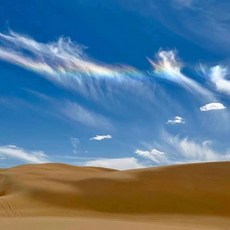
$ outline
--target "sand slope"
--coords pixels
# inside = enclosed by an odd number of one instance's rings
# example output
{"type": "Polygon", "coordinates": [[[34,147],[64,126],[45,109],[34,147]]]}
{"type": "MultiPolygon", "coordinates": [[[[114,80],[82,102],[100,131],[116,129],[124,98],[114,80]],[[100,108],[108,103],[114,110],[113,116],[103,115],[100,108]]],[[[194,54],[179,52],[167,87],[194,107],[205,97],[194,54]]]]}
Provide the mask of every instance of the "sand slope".
{"type": "Polygon", "coordinates": [[[212,220],[222,218],[218,223],[228,222],[230,218],[230,162],[222,162],[220,163],[211,163],[183,165],[125,171],[120,171],[98,168],[78,167],[60,164],[26,165],[13,168],[0,170],[0,215],[5,221],[1,221],[0,225],[10,223],[6,220],[10,217],[51,217],[84,217],[111,218],[115,217],[119,219],[146,221],[150,221],[157,216],[158,220],[162,218],[169,217],[188,216],[183,218],[188,219],[198,217],[212,218],[212,220]]]}

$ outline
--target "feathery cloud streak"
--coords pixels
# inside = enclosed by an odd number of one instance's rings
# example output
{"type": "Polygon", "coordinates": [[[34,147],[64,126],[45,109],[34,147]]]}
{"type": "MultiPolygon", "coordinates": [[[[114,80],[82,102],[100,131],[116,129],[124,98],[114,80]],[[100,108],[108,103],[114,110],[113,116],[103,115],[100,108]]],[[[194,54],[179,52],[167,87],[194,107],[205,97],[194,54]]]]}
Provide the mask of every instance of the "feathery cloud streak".
{"type": "Polygon", "coordinates": [[[73,154],[78,154],[79,144],[80,146],[80,140],[78,138],[72,137],[70,139],[71,144],[73,148],[73,154]]]}
{"type": "Polygon", "coordinates": [[[82,124],[89,127],[100,128],[112,128],[112,125],[108,119],[102,115],[101,115],[82,106],[78,104],[73,102],[67,101],[64,105],[60,110],[59,112],[65,116],[67,118],[82,124]]]}
{"type": "Polygon", "coordinates": [[[210,141],[204,141],[200,143],[187,139],[189,138],[180,139],[177,137],[171,137],[170,136],[169,141],[174,148],[177,153],[177,159],[180,159],[181,162],[200,162],[221,161],[228,160],[230,159],[230,155],[228,152],[224,153],[218,152],[212,149],[211,146],[212,142],[210,141]]]}
{"type": "Polygon", "coordinates": [[[88,77],[98,79],[116,79],[116,81],[124,81],[128,78],[138,78],[142,73],[129,66],[114,66],[98,63],[87,57],[83,51],[83,47],[75,44],[68,38],[60,38],[57,42],[45,44],[37,42],[31,38],[10,31],[7,35],[0,33],[0,59],[15,64],[32,71],[36,72],[45,76],[50,80],[61,85],[72,88],[77,88],[84,83],[84,79],[88,77]]]}
{"type": "Polygon", "coordinates": [[[228,79],[229,75],[229,71],[227,67],[221,65],[217,65],[209,68],[202,65],[201,64],[200,69],[202,73],[203,74],[210,79],[210,80],[215,86],[216,90],[222,93],[230,95],[230,80],[228,79]]]}
{"type": "Polygon", "coordinates": [[[28,163],[45,163],[49,162],[48,157],[46,154],[40,151],[32,152],[27,151],[14,145],[8,145],[6,146],[0,146],[0,156],[21,160],[28,163]]]}
{"type": "Polygon", "coordinates": [[[191,6],[193,2],[193,0],[173,0],[173,5],[174,3],[175,7],[184,8],[184,7],[186,8],[189,7],[187,8],[191,7],[191,6]]]}

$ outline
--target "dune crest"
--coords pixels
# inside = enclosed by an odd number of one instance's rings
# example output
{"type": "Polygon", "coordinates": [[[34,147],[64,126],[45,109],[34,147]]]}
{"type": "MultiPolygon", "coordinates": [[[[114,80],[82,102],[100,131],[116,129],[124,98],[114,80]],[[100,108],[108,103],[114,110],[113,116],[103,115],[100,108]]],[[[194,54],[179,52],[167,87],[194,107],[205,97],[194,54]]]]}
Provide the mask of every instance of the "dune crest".
{"type": "Polygon", "coordinates": [[[165,215],[176,215],[199,216],[217,218],[222,217],[228,220],[230,215],[230,194],[230,162],[222,162],[219,163],[192,164],[124,171],[118,171],[110,169],[87,167],[78,167],[60,164],[27,165],[6,169],[0,170],[0,217],[48,217],[52,216],[65,217],[78,217],[85,216],[108,217],[116,216],[120,218],[130,216],[137,216],[140,220],[146,217],[150,217],[165,215]]]}

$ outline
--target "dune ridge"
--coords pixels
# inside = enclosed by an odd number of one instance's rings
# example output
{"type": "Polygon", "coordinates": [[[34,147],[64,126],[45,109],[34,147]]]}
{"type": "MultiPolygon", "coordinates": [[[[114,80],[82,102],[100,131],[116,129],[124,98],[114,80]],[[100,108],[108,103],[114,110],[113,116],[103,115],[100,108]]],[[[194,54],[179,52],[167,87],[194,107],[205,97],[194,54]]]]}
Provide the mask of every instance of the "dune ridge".
{"type": "Polygon", "coordinates": [[[155,216],[185,216],[219,218],[224,218],[227,222],[230,218],[230,179],[230,162],[221,162],[217,163],[212,163],[192,164],[150,168],[135,170],[120,171],[109,169],[90,167],[82,167],[58,164],[24,165],[6,169],[0,169],[0,218],[23,217],[85,217],[85,216],[110,218],[114,216],[122,219],[127,218],[143,220],[151,219],[155,216]]]}

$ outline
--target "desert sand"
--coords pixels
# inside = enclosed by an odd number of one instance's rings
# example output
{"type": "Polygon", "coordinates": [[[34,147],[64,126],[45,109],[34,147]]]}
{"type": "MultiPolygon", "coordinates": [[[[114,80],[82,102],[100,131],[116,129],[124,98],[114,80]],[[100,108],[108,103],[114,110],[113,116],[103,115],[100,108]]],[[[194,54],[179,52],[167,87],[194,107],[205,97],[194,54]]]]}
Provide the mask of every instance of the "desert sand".
{"type": "Polygon", "coordinates": [[[59,164],[26,165],[0,170],[0,229],[31,229],[35,230],[40,229],[81,229],[157,229],[161,230],[176,229],[230,229],[230,162],[220,162],[218,163],[210,163],[194,164],[159,167],[135,170],[119,171],[108,169],[88,167],[81,167],[59,164]]]}

